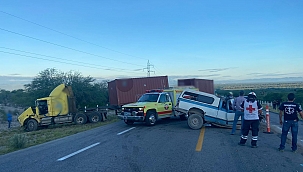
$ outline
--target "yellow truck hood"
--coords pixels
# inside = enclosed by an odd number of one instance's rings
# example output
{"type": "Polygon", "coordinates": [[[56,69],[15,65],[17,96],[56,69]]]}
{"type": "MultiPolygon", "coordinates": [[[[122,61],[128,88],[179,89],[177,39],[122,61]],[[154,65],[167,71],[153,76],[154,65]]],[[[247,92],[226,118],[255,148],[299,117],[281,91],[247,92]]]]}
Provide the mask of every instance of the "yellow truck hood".
{"type": "Polygon", "coordinates": [[[121,106],[124,107],[143,107],[147,105],[152,103],[153,104],[157,103],[155,102],[134,102],[136,103],[132,103],[121,106]]]}
{"type": "Polygon", "coordinates": [[[30,107],[26,109],[22,114],[18,116],[18,120],[21,126],[25,125],[24,124],[24,121],[29,117],[27,116],[35,115],[34,112],[33,112],[31,107],[30,107]]]}

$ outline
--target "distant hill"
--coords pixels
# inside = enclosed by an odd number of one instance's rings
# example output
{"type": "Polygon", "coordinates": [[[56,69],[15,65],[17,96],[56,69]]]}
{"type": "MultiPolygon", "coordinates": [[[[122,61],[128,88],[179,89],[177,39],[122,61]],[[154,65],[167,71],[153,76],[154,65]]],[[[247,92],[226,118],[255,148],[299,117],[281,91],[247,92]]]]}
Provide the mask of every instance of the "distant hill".
{"type": "Polygon", "coordinates": [[[215,84],[231,84],[244,83],[242,84],[249,83],[287,83],[292,82],[290,83],[297,82],[303,82],[303,77],[286,77],[284,78],[267,78],[255,79],[239,80],[222,80],[214,81],[215,84]]]}

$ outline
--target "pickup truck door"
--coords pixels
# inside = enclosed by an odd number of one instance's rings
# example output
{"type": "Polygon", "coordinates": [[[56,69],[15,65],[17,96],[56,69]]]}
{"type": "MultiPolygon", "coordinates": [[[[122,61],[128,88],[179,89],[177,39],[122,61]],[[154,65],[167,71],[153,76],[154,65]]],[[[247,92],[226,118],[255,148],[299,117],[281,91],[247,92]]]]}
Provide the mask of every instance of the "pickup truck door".
{"type": "Polygon", "coordinates": [[[171,98],[170,98],[169,94],[161,94],[159,99],[158,108],[158,116],[171,115],[172,113],[172,107],[173,107],[171,98]]]}
{"type": "Polygon", "coordinates": [[[231,125],[233,124],[234,116],[234,111],[232,109],[233,99],[225,100],[226,99],[221,99],[220,102],[217,114],[216,123],[220,124],[221,125],[231,125]]]}

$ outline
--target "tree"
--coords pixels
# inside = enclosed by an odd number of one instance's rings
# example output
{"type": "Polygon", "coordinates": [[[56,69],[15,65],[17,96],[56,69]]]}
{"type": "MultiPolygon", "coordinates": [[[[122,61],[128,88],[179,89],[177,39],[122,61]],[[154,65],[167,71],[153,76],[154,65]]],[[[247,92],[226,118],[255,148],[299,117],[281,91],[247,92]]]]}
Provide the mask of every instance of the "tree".
{"type": "Polygon", "coordinates": [[[33,80],[30,84],[25,85],[26,90],[32,98],[31,99],[32,102],[38,98],[47,97],[54,88],[63,83],[63,84],[71,86],[75,97],[77,106],[79,107],[90,106],[90,107],[98,105],[105,105],[108,101],[107,84],[106,82],[98,83],[94,83],[95,79],[89,76],[85,77],[79,72],[71,71],[65,73],[54,69],[46,69],[38,74],[33,80]]]}

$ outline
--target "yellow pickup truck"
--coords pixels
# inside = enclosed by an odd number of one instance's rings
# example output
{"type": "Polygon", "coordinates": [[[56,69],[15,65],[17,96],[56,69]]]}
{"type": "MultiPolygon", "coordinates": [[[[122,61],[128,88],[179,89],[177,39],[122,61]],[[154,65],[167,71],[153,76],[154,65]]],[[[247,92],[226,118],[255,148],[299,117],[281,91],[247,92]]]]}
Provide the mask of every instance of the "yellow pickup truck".
{"type": "Polygon", "coordinates": [[[183,87],[185,88],[177,87],[179,88],[161,89],[147,90],[145,94],[140,97],[137,102],[128,104],[122,106],[122,112],[118,117],[123,120],[126,124],[130,125],[136,122],[144,122],[148,125],[155,125],[157,120],[165,118],[169,118],[173,116],[180,116],[181,119],[186,119],[186,114],[175,111],[175,107],[177,104],[177,100],[180,94],[186,89],[192,89],[197,90],[196,88],[188,87],[183,87]]]}

